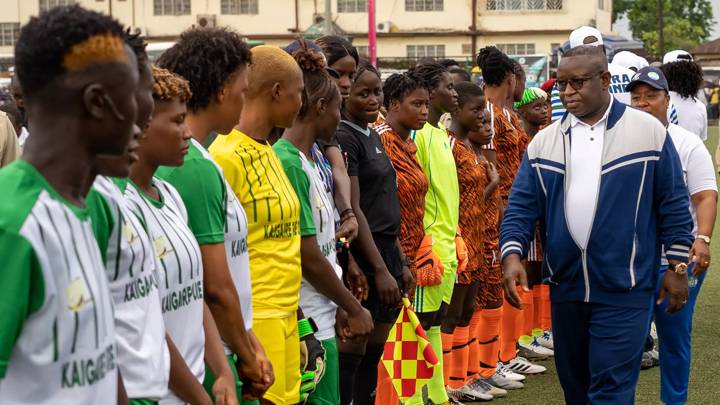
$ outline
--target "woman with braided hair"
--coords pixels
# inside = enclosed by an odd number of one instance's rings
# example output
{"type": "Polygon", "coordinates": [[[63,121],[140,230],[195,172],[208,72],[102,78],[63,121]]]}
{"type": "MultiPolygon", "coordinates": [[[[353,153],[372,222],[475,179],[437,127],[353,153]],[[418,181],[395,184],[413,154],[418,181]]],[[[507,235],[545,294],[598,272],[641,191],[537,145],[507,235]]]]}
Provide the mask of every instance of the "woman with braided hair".
{"type": "Polygon", "coordinates": [[[331,190],[323,179],[313,158],[312,150],[317,139],[327,140],[333,137],[340,119],[341,96],[332,79],[326,71],[323,55],[310,49],[306,40],[300,40],[298,49],[291,54],[303,71],[304,89],[302,95],[302,106],[294,123],[273,146],[300,202],[301,261],[303,277],[300,289],[299,305],[305,316],[314,320],[318,330],[314,335],[320,342],[325,353],[324,373],[314,378],[315,388],[309,395],[302,387],[301,400],[316,405],[336,405],[340,403],[340,390],[338,349],[335,336],[337,328],[341,340],[367,335],[374,329],[371,315],[345,287],[342,282],[342,270],[336,260],[335,206],[331,190]],[[340,321],[336,326],[336,309],[340,321]]]}
{"type": "MultiPolygon", "coordinates": [[[[489,161],[495,161],[500,178],[499,188],[501,217],[508,200],[511,187],[520,164],[525,135],[518,120],[514,115],[512,102],[517,96],[516,88],[518,79],[516,65],[509,57],[492,45],[479,50],[477,62],[482,71],[484,82],[484,88],[493,131],[493,139],[484,148],[489,161]]],[[[497,331],[497,337],[485,342],[480,342],[481,375],[486,376],[495,375],[497,385],[502,388],[514,385],[510,381],[524,379],[516,374],[530,374],[544,372],[546,368],[530,363],[523,357],[517,356],[517,341],[521,333],[523,321],[522,310],[503,303],[502,289],[493,289],[498,295],[493,297],[484,296],[484,315],[482,329],[497,331]],[[499,352],[499,359],[495,358],[499,352]]],[[[500,276],[499,247],[499,226],[485,228],[490,232],[486,236],[486,266],[491,273],[500,276]]],[[[532,300],[532,293],[524,292],[523,296],[532,300]]]]}
{"type": "Polygon", "coordinates": [[[118,181],[132,210],[142,219],[146,227],[162,269],[157,272],[157,287],[160,291],[162,309],[170,350],[170,391],[160,404],[203,403],[211,402],[202,385],[206,373],[205,362],[216,377],[211,394],[219,401],[238,403],[233,373],[225,358],[217,327],[203,299],[203,266],[199,246],[188,225],[188,217],[186,208],[176,189],[168,183],[154,176],[159,166],[178,166],[183,164],[191,135],[185,123],[186,103],[191,96],[188,83],[182,78],[164,69],[153,67],[153,97],[155,101],[154,113],[137,150],[138,160],[130,169],[130,178],[118,181]],[[203,328],[204,333],[198,333],[199,328],[203,328]]]}

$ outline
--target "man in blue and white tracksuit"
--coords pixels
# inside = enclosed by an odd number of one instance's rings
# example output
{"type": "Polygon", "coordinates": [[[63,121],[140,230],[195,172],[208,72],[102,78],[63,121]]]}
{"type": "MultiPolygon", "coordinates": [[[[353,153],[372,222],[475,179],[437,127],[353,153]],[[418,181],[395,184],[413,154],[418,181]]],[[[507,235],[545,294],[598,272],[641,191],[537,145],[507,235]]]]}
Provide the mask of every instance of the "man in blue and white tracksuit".
{"type": "Polygon", "coordinates": [[[513,305],[520,306],[515,287],[516,280],[526,289],[526,275],[521,263],[533,238],[536,220],[540,222],[544,253],[543,277],[551,286],[551,295],[555,360],[567,404],[633,404],[640,360],[652,310],[662,245],[673,270],[666,273],[661,283],[661,299],[669,298],[669,311],[678,311],[688,299],[687,275],[682,272],[693,240],[689,201],[678,154],[664,126],[653,117],[614,100],[608,91],[611,81],[604,53],[595,46],[580,46],[569,51],[560,63],[557,82],[566,112],[563,118],[538,133],[529,145],[514,182],[501,228],[501,251],[506,299],[513,305]]]}

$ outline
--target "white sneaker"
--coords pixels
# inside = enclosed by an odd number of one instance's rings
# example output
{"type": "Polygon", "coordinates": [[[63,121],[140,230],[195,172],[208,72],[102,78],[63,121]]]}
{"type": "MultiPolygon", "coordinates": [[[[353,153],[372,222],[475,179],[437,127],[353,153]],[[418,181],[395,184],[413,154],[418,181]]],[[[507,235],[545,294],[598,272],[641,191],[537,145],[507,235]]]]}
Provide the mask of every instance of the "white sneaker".
{"type": "Polygon", "coordinates": [[[649,351],[643,352],[642,356],[641,365],[641,369],[643,370],[659,366],[659,354],[657,350],[654,349],[649,351]]]}
{"type": "Polygon", "coordinates": [[[651,336],[656,343],[658,339],[658,338],[656,326],[655,322],[653,322],[651,323],[650,334],[651,336]]]}
{"type": "Polygon", "coordinates": [[[491,395],[495,398],[503,397],[507,395],[507,391],[504,389],[495,386],[489,383],[487,379],[482,377],[472,381],[469,385],[469,387],[474,390],[481,392],[485,392],[491,395]]]}
{"type": "MultiPolygon", "coordinates": [[[[505,377],[498,373],[495,373],[492,377],[485,379],[485,381],[495,387],[501,388],[507,390],[521,389],[524,388],[524,384],[522,382],[510,379],[505,377]]],[[[523,378],[525,376],[520,376],[523,378]]]]}
{"type": "Polygon", "coordinates": [[[535,374],[544,373],[547,369],[543,366],[531,363],[525,357],[517,356],[505,364],[511,371],[522,374],[535,374]]]}
{"type": "Polygon", "coordinates": [[[498,362],[496,368],[496,372],[495,374],[499,376],[513,381],[522,382],[527,378],[524,375],[514,372],[511,370],[501,362],[498,362]]]}
{"type": "Polygon", "coordinates": [[[450,398],[465,405],[470,405],[475,404],[481,402],[492,401],[494,397],[488,392],[473,388],[468,385],[463,386],[458,389],[454,389],[450,387],[446,387],[447,393],[450,398]]]}
{"type": "Polygon", "coordinates": [[[534,359],[541,360],[546,359],[549,357],[554,356],[554,351],[546,348],[541,345],[535,337],[526,336],[522,336],[518,342],[518,355],[522,356],[528,359],[534,359]]]}
{"type": "Polygon", "coordinates": [[[554,350],[554,343],[553,339],[552,332],[548,330],[549,331],[544,331],[541,336],[537,337],[536,338],[537,342],[543,347],[547,349],[554,350]]]}

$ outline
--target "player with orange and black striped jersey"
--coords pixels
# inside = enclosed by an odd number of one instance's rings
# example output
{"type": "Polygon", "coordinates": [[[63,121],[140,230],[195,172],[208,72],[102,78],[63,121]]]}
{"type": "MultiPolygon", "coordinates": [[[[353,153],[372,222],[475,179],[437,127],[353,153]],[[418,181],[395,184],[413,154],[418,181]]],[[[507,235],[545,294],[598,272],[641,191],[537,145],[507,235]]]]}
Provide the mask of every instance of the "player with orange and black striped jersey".
{"type": "MultiPolygon", "coordinates": [[[[541,230],[538,223],[535,232],[535,236],[528,249],[526,270],[528,274],[528,286],[532,291],[532,298],[528,297],[528,293],[524,293],[523,313],[524,323],[523,330],[518,342],[521,355],[529,359],[536,358],[541,359],[554,355],[552,334],[549,330],[550,326],[548,322],[550,309],[549,294],[549,285],[542,285],[542,279],[541,268],[543,260],[543,251],[540,241],[541,230]]],[[[543,126],[550,122],[550,116],[546,107],[546,102],[549,97],[545,91],[536,87],[531,87],[524,90],[521,94],[520,100],[515,102],[514,106],[522,123],[523,128],[529,139],[533,138],[543,126]]]]}
{"type": "MultiPolygon", "coordinates": [[[[520,86],[524,86],[524,75],[517,70],[515,62],[495,47],[491,46],[480,49],[477,58],[477,62],[482,71],[488,108],[493,130],[493,140],[484,147],[489,155],[496,155],[498,172],[500,176],[499,191],[501,202],[501,212],[507,204],[510,190],[521,160],[521,150],[525,144],[525,135],[517,118],[513,118],[513,110],[512,101],[517,97],[515,91],[520,86]]],[[[516,375],[507,372],[530,374],[545,372],[545,367],[533,364],[523,357],[517,355],[517,341],[522,331],[522,311],[506,303],[502,307],[501,319],[499,359],[501,363],[496,369],[497,374],[519,379],[516,375]]],[[[517,384],[499,384],[508,389],[517,384]]],[[[503,300],[501,293],[495,301],[503,300]]],[[[493,364],[484,363],[488,369],[493,364]]],[[[499,266],[496,260],[493,265],[499,266]]]]}
{"type": "Polygon", "coordinates": [[[505,390],[491,385],[486,378],[480,377],[477,337],[481,311],[475,311],[475,304],[483,269],[484,233],[486,226],[497,226],[497,218],[490,218],[489,225],[485,223],[486,217],[482,214],[489,206],[493,206],[497,214],[497,196],[494,192],[497,188],[499,178],[495,167],[482,156],[481,147],[490,141],[492,132],[489,127],[489,114],[486,108],[484,95],[481,89],[475,84],[465,82],[457,84],[458,100],[458,109],[453,113],[450,131],[452,151],[456,163],[460,194],[459,231],[467,245],[468,261],[464,271],[458,271],[458,281],[454,289],[447,316],[443,319],[443,332],[454,330],[452,348],[448,358],[446,383],[449,385],[448,392],[458,400],[467,402],[475,399],[486,400],[507,395],[505,390]]]}
{"type": "MultiPolygon", "coordinates": [[[[410,136],[412,131],[421,129],[427,121],[429,106],[429,94],[423,82],[413,75],[405,73],[392,75],[386,80],[383,88],[384,106],[387,111],[387,117],[383,123],[374,127],[379,134],[385,151],[393,166],[397,175],[398,194],[400,206],[400,233],[399,242],[410,270],[416,277],[423,279],[433,275],[433,269],[438,270],[439,258],[432,254],[432,249],[419,249],[427,240],[423,223],[425,208],[425,199],[429,186],[428,180],[415,155],[417,148],[410,136]]],[[[398,403],[398,398],[390,378],[384,370],[384,365],[379,363],[379,371],[378,386],[375,399],[376,403],[398,403]]],[[[409,286],[406,290],[412,301],[416,286],[409,286]]]]}
{"type": "MultiPolygon", "coordinates": [[[[401,228],[399,240],[411,271],[417,276],[417,267],[420,263],[416,260],[418,252],[425,235],[423,224],[425,194],[428,190],[428,180],[415,155],[417,148],[410,136],[412,131],[421,129],[427,121],[429,98],[428,92],[423,83],[410,74],[394,74],[386,80],[383,88],[384,102],[388,115],[385,123],[375,127],[381,139],[386,153],[390,159],[398,177],[398,193],[400,202],[401,228]]],[[[414,286],[408,286],[407,291],[414,292],[414,286]]]]}
{"type": "MultiPolygon", "coordinates": [[[[515,326],[511,328],[512,333],[503,335],[503,345],[507,350],[514,345],[509,340],[514,339],[518,352],[518,356],[531,360],[539,360],[546,359],[554,354],[551,350],[541,345],[538,340],[532,336],[532,332],[535,312],[535,298],[533,292],[519,289],[518,293],[521,298],[523,306],[519,315],[517,310],[508,310],[511,317],[520,317],[513,322],[515,326]]],[[[516,60],[512,59],[513,70],[516,80],[516,85],[513,92],[509,96],[508,103],[515,107],[509,110],[510,125],[518,132],[518,141],[517,145],[518,161],[522,161],[523,156],[530,142],[531,138],[525,131],[524,121],[516,110],[515,103],[522,101],[525,90],[526,75],[521,64],[516,60]]],[[[526,263],[526,268],[529,274],[530,289],[540,282],[540,266],[542,259],[538,260],[536,254],[540,245],[537,238],[533,243],[533,248],[529,252],[526,263]]],[[[513,171],[513,179],[517,170],[513,171]]],[[[538,337],[543,336],[538,333],[538,337]]]]}

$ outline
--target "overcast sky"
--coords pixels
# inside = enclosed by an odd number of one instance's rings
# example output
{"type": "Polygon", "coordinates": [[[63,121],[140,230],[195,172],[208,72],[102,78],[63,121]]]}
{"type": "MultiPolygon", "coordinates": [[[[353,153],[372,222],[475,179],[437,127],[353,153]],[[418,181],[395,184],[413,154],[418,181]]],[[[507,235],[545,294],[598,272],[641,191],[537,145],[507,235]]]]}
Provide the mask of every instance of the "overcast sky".
{"type": "MultiPolygon", "coordinates": [[[[720,0],[709,0],[712,4],[714,16],[715,23],[713,32],[711,33],[710,40],[720,37],[720,0]]],[[[627,38],[631,38],[632,34],[629,28],[628,20],[625,17],[617,19],[619,20],[614,24],[613,29],[614,31],[627,38]]]]}

